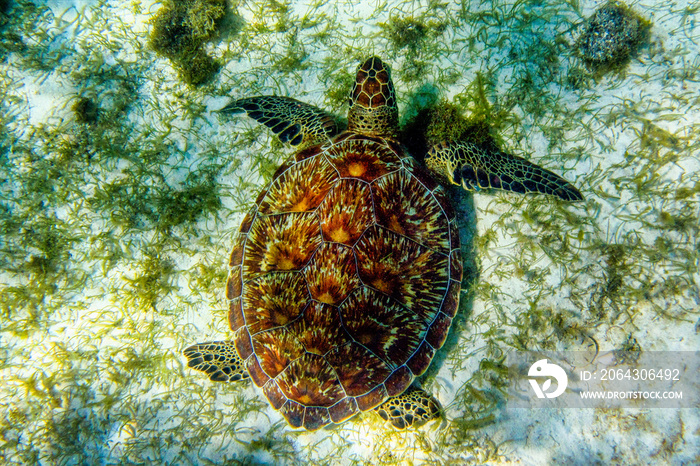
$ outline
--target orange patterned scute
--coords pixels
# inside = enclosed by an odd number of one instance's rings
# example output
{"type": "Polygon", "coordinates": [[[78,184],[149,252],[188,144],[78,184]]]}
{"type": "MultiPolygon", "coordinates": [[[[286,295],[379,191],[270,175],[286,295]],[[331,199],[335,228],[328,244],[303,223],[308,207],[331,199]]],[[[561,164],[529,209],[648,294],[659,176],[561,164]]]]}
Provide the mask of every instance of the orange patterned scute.
{"type": "Polygon", "coordinates": [[[261,331],[286,325],[296,319],[302,312],[309,302],[309,296],[306,283],[301,273],[292,272],[263,275],[246,283],[242,296],[243,306],[243,312],[247,327],[250,333],[254,335],[261,331]]]}
{"type": "Polygon", "coordinates": [[[403,393],[413,380],[413,375],[407,366],[403,365],[392,372],[391,376],[385,381],[384,385],[387,392],[388,396],[395,396],[403,393]]]}
{"type": "Polygon", "coordinates": [[[261,214],[267,214],[291,212],[306,212],[315,210],[331,188],[337,178],[337,173],[325,159],[320,157],[313,157],[293,165],[278,176],[271,185],[267,195],[261,200],[258,211],[261,214]]]}
{"type": "Polygon", "coordinates": [[[358,408],[357,403],[354,397],[347,397],[342,399],[334,405],[328,408],[328,410],[331,417],[331,421],[335,423],[339,423],[347,419],[352,416],[358,412],[358,408]]]}
{"type": "Polygon", "coordinates": [[[311,261],[304,271],[310,294],[316,300],[328,304],[340,304],[348,295],[352,291],[361,285],[356,269],[354,253],[352,249],[344,245],[328,242],[319,247],[311,261]]]}
{"type": "Polygon", "coordinates": [[[445,253],[450,251],[448,220],[442,207],[434,196],[423,188],[418,179],[402,171],[383,177],[372,185],[375,202],[376,217],[379,224],[394,232],[407,237],[431,249],[445,253]],[[396,193],[403,194],[398,197],[396,193]]]}
{"type": "Polygon", "coordinates": [[[415,318],[414,313],[409,309],[401,305],[390,297],[366,287],[363,287],[349,297],[339,310],[348,332],[352,338],[381,359],[385,361],[393,368],[407,360],[414,353],[425,334],[425,326],[423,322],[415,318]]]}
{"type": "Polygon", "coordinates": [[[331,147],[326,156],[330,162],[336,169],[341,177],[348,178],[356,178],[370,183],[379,177],[397,170],[402,166],[399,156],[388,146],[372,140],[350,138],[331,147]]]}
{"type": "Polygon", "coordinates": [[[258,359],[257,355],[253,354],[246,361],[246,368],[251,378],[257,387],[262,387],[271,380],[263,370],[258,359]]]}
{"type": "Polygon", "coordinates": [[[321,356],[309,353],[305,353],[288,366],[285,370],[277,379],[280,388],[287,397],[305,406],[330,406],[334,404],[345,396],[332,368],[326,360],[321,356]]]}
{"type": "Polygon", "coordinates": [[[282,406],[279,410],[280,412],[285,418],[291,427],[296,427],[294,428],[302,427],[303,425],[304,416],[306,411],[306,407],[297,402],[296,402],[291,399],[287,398],[287,400],[282,406]]]}
{"type": "Polygon", "coordinates": [[[228,316],[229,326],[234,332],[240,328],[245,325],[245,321],[243,315],[241,305],[241,297],[237,297],[229,300],[229,309],[228,316]]]}
{"type": "Polygon", "coordinates": [[[388,365],[370,351],[358,343],[352,342],[345,345],[337,347],[326,355],[326,359],[332,367],[345,392],[350,396],[362,395],[379,385],[392,373],[388,365]]]}
{"type": "Polygon", "coordinates": [[[426,370],[435,352],[445,340],[458,303],[462,269],[460,261],[459,244],[453,211],[446,204],[444,189],[433,183],[402,152],[397,142],[347,132],[322,146],[305,147],[303,155],[280,170],[245,218],[230,261],[231,271],[227,286],[229,318],[237,348],[254,382],[292,426],[314,430],[330,423],[340,423],[359,412],[368,410],[405,391],[415,378],[426,370]]]}
{"type": "Polygon", "coordinates": [[[252,278],[269,272],[299,270],[307,263],[316,249],[322,242],[318,218],[315,213],[291,213],[275,215],[262,216],[252,225],[246,244],[243,261],[243,275],[252,278]]]}
{"type": "Polygon", "coordinates": [[[382,403],[388,396],[388,392],[383,384],[377,386],[369,392],[363,395],[355,397],[357,403],[360,410],[366,411],[375,407],[382,403]]]}
{"type": "Polygon", "coordinates": [[[306,351],[320,356],[324,356],[336,347],[341,346],[352,341],[341,322],[341,317],[335,308],[326,304],[312,301],[302,316],[289,326],[290,330],[295,336],[306,351]]]}
{"type": "Polygon", "coordinates": [[[324,241],[340,243],[350,246],[354,245],[367,228],[374,223],[374,216],[371,190],[368,184],[358,180],[346,179],[339,182],[329,194],[319,208],[319,213],[324,241]]]}
{"type": "Polygon", "coordinates": [[[258,356],[262,370],[271,378],[277,377],[281,372],[287,368],[290,363],[304,354],[304,350],[302,346],[290,331],[283,327],[279,327],[274,329],[259,333],[252,337],[254,353],[258,356]]]}
{"type": "Polygon", "coordinates": [[[274,408],[278,410],[287,402],[287,398],[281,390],[275,380],[271,378],[262,388],[264,393],[270,403],[274,408]]]}
{"type": "Polygon", "coordinates": [[[358,274],[364,284],[392,298],[425,319],[426,324],[431,321],[440,308],[449,280],[449,258],[445,255],[431,250],[405,237],[378,226],[374,226],[359,240],[355,249],[358,261],[358,274]]]}

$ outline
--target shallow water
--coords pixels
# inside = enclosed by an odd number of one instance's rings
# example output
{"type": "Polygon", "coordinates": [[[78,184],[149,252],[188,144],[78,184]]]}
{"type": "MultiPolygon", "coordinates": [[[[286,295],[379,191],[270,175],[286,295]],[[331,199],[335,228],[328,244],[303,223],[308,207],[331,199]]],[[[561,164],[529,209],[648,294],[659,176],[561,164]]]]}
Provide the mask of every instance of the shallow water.
{"type": "Polygon", "coordinates": [[[633,10],[652,22],[650,43],[621,71],[595,78],[572,51],[582,20],[592,14],[598,2],[374,2],[360,6],[349,3],[241,2],[229,7],[225,30],[205,45],[206,53],[223,65],[206,84],[185,85],[176,65],[148,48],[150,23],[162,5],[135,0],[130,2],[83,1],[11,2],[0,22],[0,358],[0,459],[7,464],[267,464],[626,463],[692,463],[700,447],[698,409],[581,409],[510,411],[500,389],[505,378],[497,363],[509,352],[520,350],[640,349],[644,351],[698,351],[700,138],[697,2],[637,2],[633,10]],[[455,201],[464,218],[463,238],[474,249],[465,265],[470,277],[448,343],[421,382],[445,407],[445,419],[405,433],[388,429],[369,413],[334,428],[308,433],[291,430],[251,384],[216,385],[185,367],[181,349],[194,342],[227,336],[224,284],[231,238],[261,187],[289,153],[266,129],[244,119],[221,118],[215,112],[231,98],[262,94],[293,96],[343,116],[356,64],[371,53],[381,55],[392,67],[403,122],[412,119],[422,107],[445,98],[468,115],[487,111],[501,149],[527,158],[565,177],[582,191],[587,201],[574,205],[543,197],[494,192],[457,195],[455,201]]]}

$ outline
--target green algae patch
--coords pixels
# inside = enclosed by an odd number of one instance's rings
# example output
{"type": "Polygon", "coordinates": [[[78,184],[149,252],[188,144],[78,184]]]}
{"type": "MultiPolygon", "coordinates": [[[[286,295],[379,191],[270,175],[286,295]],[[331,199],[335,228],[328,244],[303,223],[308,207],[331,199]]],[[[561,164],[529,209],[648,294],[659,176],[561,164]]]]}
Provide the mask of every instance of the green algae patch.
{"type": "Polygon", "coordinates": [[[447,22],[430,19],[416,18],[409,16],[395,16],[390,18],[389,22],[379,24],[386,33],[388,38],[395,47],[399,49],[407,48],[411,50],[415,51],[421,46],[423,41],[438,37],[444,32],[447,27],[447,22]]]}
{"type": "Polygon", "coordinates": [[[451,102],[445,99],[439,99],[436,95],[429,92],[414,96],[410,115],[406,120],[402,129],[402,139],[414,157],[421,158],[431,146],[447,141],[466,141],[490,147],[498,147],[502,142],[498,135],[498,130],[506,115],[502,109],[494,109],[490,103],[487,96],[489,85],[481,73],[477,73],[476,77],[468,87],[451,102]]]}
{"type": "Polygon", "coordinates": [[[414,15],[401,12],[393,12],[387,21],[378,23],[384,37],[388,42],[391,49],[397,54],[405,57],[406,62],[401,68],[396,70],[406,81],[422,82],[430,67],[430,56],[435,54],[439,50],[442,37],[450,23],[439,13],[444,12],[445,6],[437,3],[433,7],[417,13],[414,15]]]}
{"type": "Polygon", "coordinates": [[[171,60],[177,69],[182,80],[191,85],[200,85],[210,81],[220,69],[221,65],[208,54],[205,48],[206,43],[213,41],[219,34],[226,13],[227,5],[226,0],[192,0],[190,1],[166,1],[152,22],[153,27],[150,38],[150,45],[153,50],[171,60]]]}

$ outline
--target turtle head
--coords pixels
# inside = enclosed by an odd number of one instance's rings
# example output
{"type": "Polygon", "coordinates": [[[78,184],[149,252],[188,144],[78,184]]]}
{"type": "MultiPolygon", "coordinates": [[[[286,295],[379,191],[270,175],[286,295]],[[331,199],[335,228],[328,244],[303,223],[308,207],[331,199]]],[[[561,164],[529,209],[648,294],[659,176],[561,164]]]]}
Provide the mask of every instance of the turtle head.
{"type": "Polygon", "coordinates": [[[350,106],[348,118],[348,130],[364,135],[396,138],[398,131],[398,109],[389,67],[377,57],[371,57],[358,67],[355,83],[350,96],[350,106]]]}

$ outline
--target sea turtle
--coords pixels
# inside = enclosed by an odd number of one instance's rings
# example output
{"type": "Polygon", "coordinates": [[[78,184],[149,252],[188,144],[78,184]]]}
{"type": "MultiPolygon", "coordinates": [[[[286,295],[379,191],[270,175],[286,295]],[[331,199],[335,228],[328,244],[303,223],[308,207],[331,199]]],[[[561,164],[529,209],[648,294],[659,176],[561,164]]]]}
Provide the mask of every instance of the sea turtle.
{"type": "Polygon", "coordinates": [[[398,110],[389,67],[375,56],[360,64],[351,94],[347,130],[338,133],[334,118],[320,109],[287,97],[263,96],[235,100],[221,110],[225,113],[242,112],[271,128],[281,141],[299,148],[296,154],[279,168],[244,219],[231,251],[226,294],[229,304],[228,321],[234,337],[230,340],[200,343],[183,350],[190,367],[207,373],[212,381],[232,381],[250,377],[291,426],[314,430],[331,423],[340,423],[359,412],[374,409],[397,429],[421,424],[439,414],[439,403],[411,382],[426,371],[436,351],[443,345],[458,306],[462,273],[457,220],[441,183],[461,185],[468,189],[484,187],[551,194],[567,200],[582,200],[581,194],[564,179],[525,160],[465,142],[446,142],[431,148],[422,168],[398,142],[398,110]]]}

